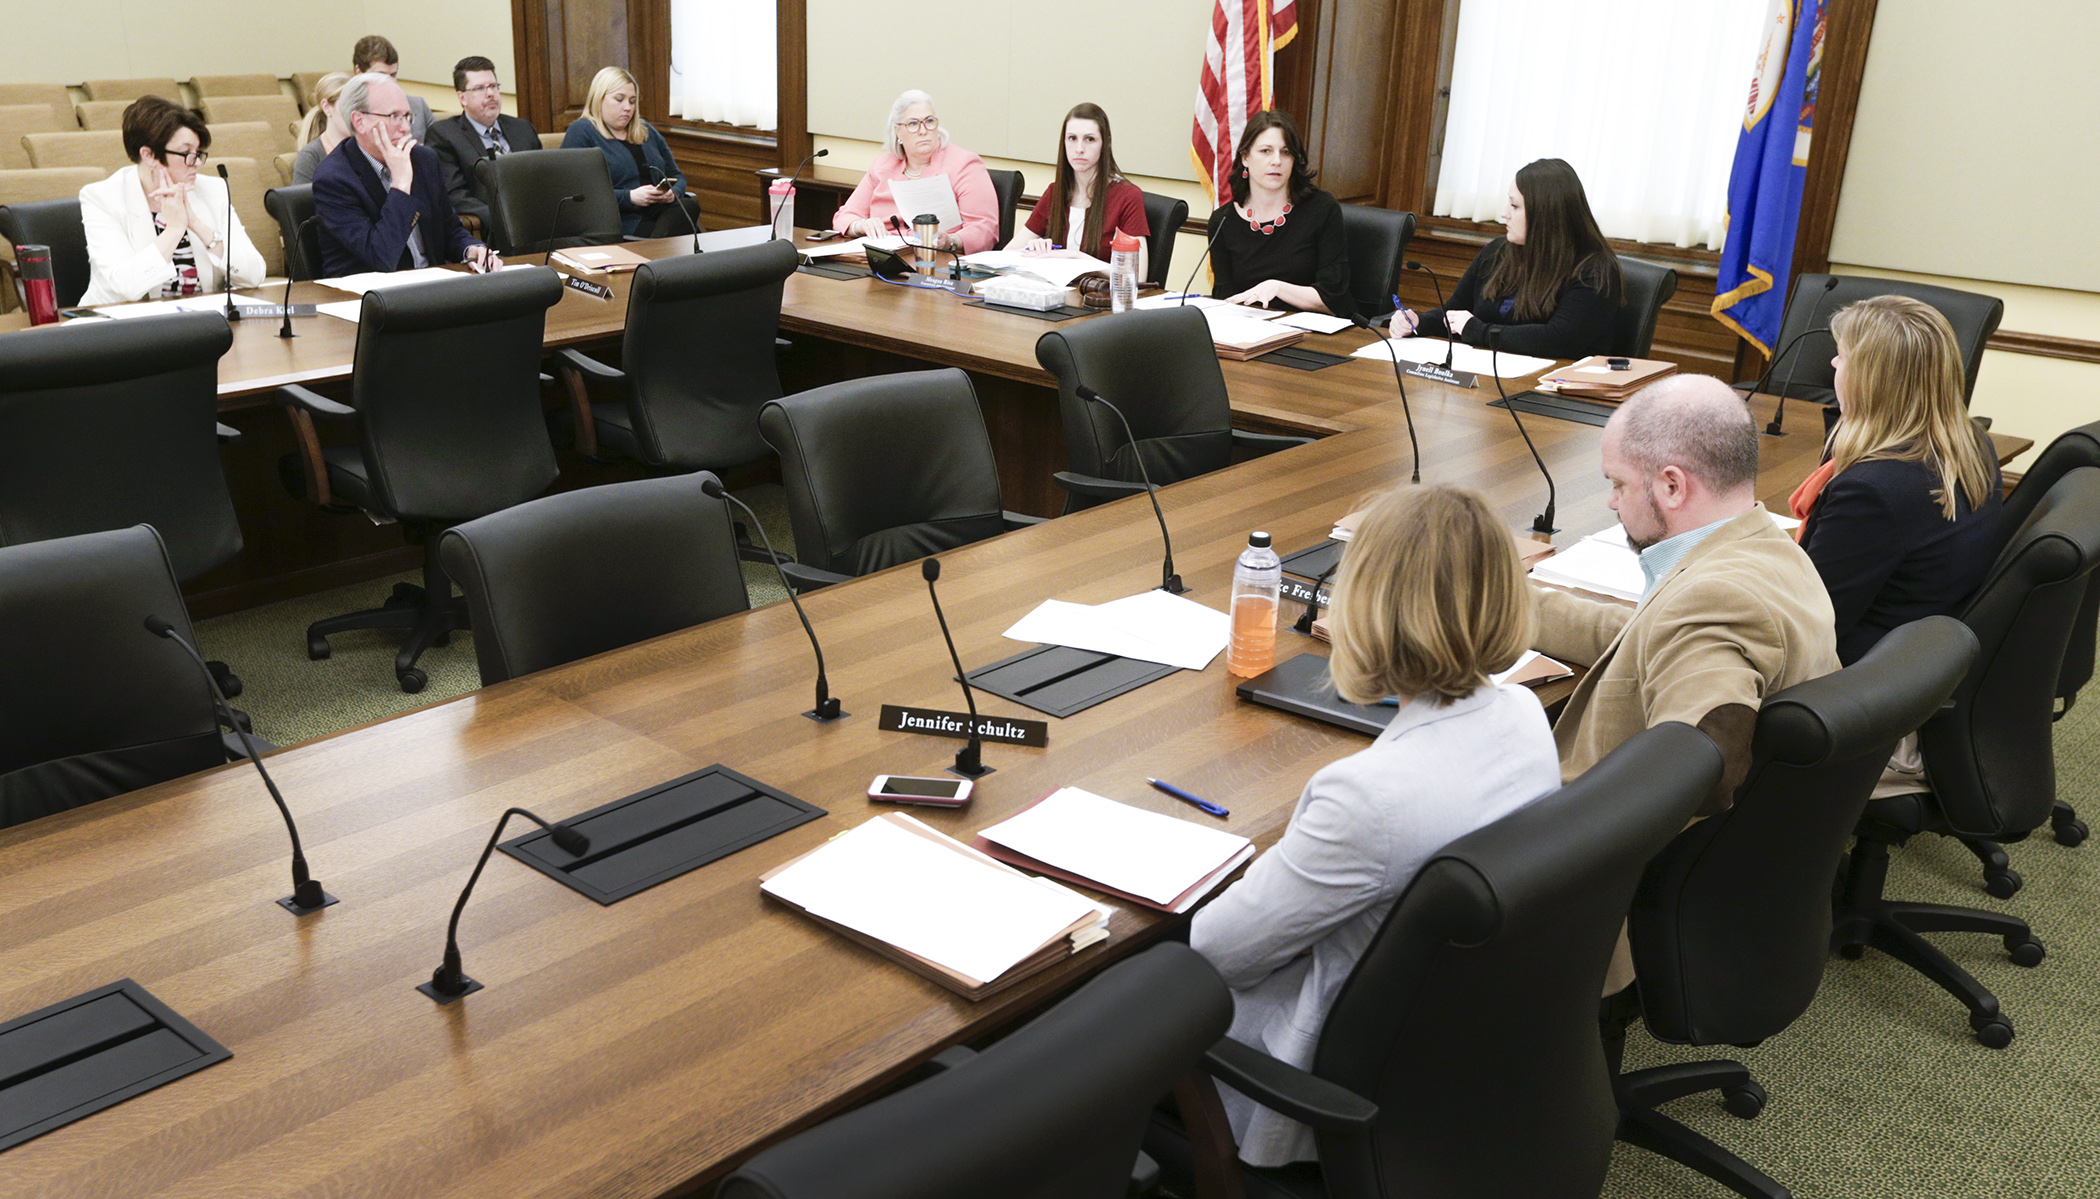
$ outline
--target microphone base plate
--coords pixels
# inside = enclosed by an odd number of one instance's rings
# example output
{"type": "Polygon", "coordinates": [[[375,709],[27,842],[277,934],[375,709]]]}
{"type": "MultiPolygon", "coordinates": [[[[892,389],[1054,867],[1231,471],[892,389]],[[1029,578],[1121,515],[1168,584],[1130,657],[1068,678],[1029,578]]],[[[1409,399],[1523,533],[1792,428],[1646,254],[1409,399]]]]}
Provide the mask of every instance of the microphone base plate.
{"type": "Polygon", "coordinates": [[[811,709],[800,714],[804,717],[818,723],[830,723],[849,717],[851,713],[841,709],[834,715],[827,716],[819,713],[816,709],[811,709]]]}
{"type": "Polygon", "coordinates": [[[483,989],[483,984],[467,976],[461,976],[466,986],[458,993],[448,995],[435,989],[434,982],[426,982],[418,985],[414,988],[441,1006],[450,1004],[459,999],[483,989]]]}
{"type": "Polygon", "coordinates": [[[293,896],[282,897],[274,902],[295,916],[306,916],[320,911],[339,902],[338,898],[324,891],[320,903],[311,907],[300,905],[293,896]]]}
{"type": "Polygon", "coordinates": [[[1181,580],[1178,574],[1171,577],[1157,589],[1176,595],[1188,594],[1189,589],[1181,580]]]}
{"type": "Polygon", "coordinates": [[[996,768],[986,765],[981,765],[974,771],[967,771],[955,765],[951,764],[944,768],[947,772],[964,778],[977,779],[996,772],[996,768]]]}

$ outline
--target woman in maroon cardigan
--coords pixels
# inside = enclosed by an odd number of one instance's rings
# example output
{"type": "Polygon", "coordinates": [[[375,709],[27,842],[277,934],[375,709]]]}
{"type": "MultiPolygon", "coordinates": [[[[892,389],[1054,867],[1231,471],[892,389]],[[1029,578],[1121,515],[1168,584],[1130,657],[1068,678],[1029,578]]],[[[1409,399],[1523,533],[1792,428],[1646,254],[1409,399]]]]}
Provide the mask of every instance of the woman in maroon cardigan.
{"type": "Polygon", "coordinates": [[[1145,239],[1151,234],[1140,188],[1122,177],[1114,160],[1109,122],[1104,110],[1089,102],[1073,106],[1063,121],[1057,181],[1041,197],[1026,220],[1026,232],[1016,236],[1005,248],[1029,255],[1091,256],[1107,262],[1114,233],[1120,231],[1140,238],[1139,272],[1142,279],[1145,265],[1145,239]]]}

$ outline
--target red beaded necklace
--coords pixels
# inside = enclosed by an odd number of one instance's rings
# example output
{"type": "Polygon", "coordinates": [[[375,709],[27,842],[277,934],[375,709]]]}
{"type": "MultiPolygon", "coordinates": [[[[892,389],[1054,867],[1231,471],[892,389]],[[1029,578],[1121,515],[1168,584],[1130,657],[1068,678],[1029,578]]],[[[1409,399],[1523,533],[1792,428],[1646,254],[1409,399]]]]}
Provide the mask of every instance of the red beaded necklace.
{"type": "Polygon", "coordinates": [[[1251,229],[1264,235],[1272,235],[1276,230],[1284,225],[1293,208],[1292,203],[1286,202],[1282,212],[1272,221],[1264,223],[1256,222],[1250,214],[1245,217],[1249,224],[1251,229]]]}

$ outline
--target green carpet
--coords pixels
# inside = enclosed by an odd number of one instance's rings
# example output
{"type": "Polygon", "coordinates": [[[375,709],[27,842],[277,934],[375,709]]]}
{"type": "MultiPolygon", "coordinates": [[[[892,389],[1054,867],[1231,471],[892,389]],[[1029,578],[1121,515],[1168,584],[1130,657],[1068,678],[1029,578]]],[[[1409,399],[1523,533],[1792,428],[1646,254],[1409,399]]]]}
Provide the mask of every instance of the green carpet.
{"type": "MultiPolygon", "coordinates": [[[[1991,1196],[2100,1197],[2100,891],[2100,842],[2067,850],[2043,835],[2008,849],[2026,887],[2009,902],[1986,897],[1974,858],[1953,840],[1926,835],[1895,852],[1887,890],[1891,897],[2009,910],[2027,918],[2050,952],[2034,970],[2011,965],[1996,938],[1945,933],[1932,939],[1998,994],[2018,1033],[2008,1049],[1992,1051],[1973,1041],[1962,1006],[1919,975],[1876,952],[1855,963],[1833,957],[1816,1003],[1792,1028],[1754,1049],[1699,1050],[1658,1044],[1635,1027],[1628,1042],[1627,1068],[1728,1056],[1746,1063],[1771,1095],[1767,1110],[1752,1122],[1729,1117],[1710,1093],[1681,1100],[1663,1109],[1751,1161],[1805,1199],[1946,1199],[1991,1196]]],[[[462,633],[421,659],[431,684],[415,697],[399,692],[390,667],[398,639],[373,632],[337,637],[330,660],[309,663],[304,654],[304,626],[320,617],[378,604],[392,583],[388,579],[207,621],[197,631],[210,656],[225,658],[248,684],[240,701],[268,740],[287,745],[463,693],[479,685],[470,635],[462,633]]],[[[2059,795],[2100,824],[2100,690],[2057,725],[2059,795]]],[[[1621,1145],[1603,1195],[1611,1199],[1719,1198],[1733,1193],[1672,1161],[1621,1145]]],[[[782,551],[792,553],[780,488],[759,486],[739,495],[754,507],[782,551]]],[[[754,606],[785,598],[769,568],[745,563],[745,580],[754,606]]]]}

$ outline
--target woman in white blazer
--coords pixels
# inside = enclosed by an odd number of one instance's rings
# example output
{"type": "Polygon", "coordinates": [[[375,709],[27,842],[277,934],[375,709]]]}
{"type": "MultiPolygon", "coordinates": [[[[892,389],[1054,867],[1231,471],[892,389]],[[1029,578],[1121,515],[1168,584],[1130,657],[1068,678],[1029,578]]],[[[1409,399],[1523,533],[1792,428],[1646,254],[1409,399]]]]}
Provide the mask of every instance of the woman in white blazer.
{"type": "MultiPolygon", "coordinates": [[[[1425,862],[1445,845],[1559,788],[1560,772],[1552,731],[1537,699],[1524,686],[1491,684],[1489,673],[1509,668],[1532,641],[1533,610],[1506,526],[1476,494],[1448,486],[1402,488],[1381,499],[1364,518],[1343,559],[1328,621],[1334,643],[1330,669],[1339,695],[1360,704],[1397,696],[1399,707],[1390,725],[1368,748],[1319,770],[1308,783],[1280,842],[1253,862],[1244,877],[1194,916],[1189,943],[1217,968],[1234,993],[1235,1014],[1230,1036],[1299,1068],[1308,1068],[1331,1003],[1402,892],[1425,862]]],[[[1244,1162],[1268,1168],[1317,1157],[1311,1130],[1221,1085],[1219,1089],[1244,1162]]]]}
{"type": "Polygon", "coordinates": [[[78,193],[92,276],[81,303],[90,306],[213,292],[222,286],[229,271],[235,287],[260,285],[266,273],[264,261],[229,206],[227,185],[216,176],[200,173],[210,141],[208,128],[189,109],[157,96],[144,96],[127,108],[121,121],[126,151],[135,163],[78,193]]]}

